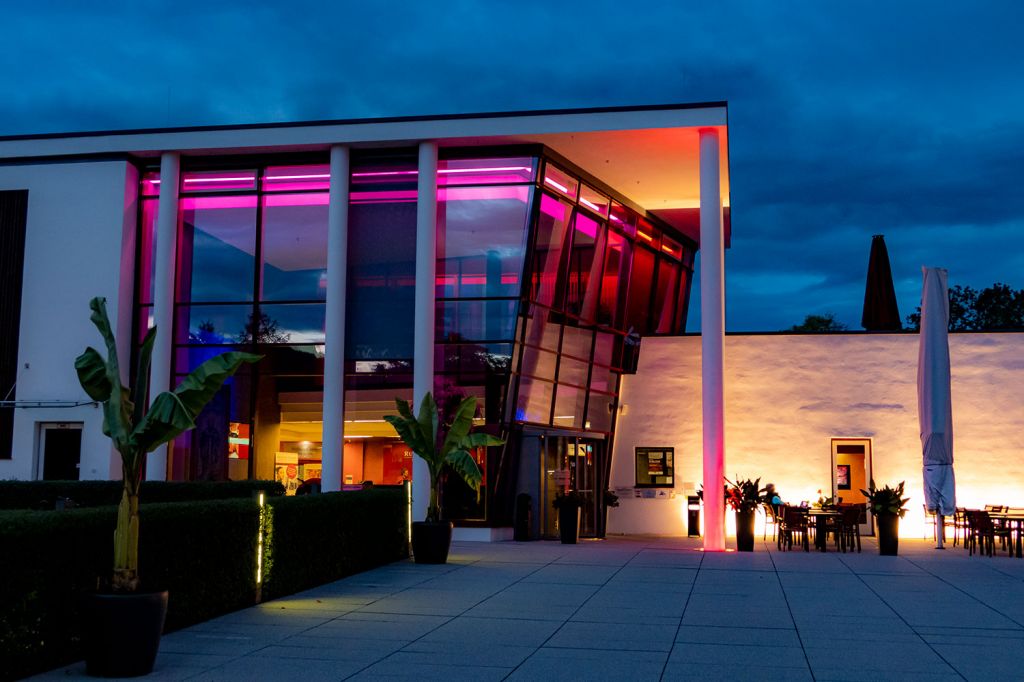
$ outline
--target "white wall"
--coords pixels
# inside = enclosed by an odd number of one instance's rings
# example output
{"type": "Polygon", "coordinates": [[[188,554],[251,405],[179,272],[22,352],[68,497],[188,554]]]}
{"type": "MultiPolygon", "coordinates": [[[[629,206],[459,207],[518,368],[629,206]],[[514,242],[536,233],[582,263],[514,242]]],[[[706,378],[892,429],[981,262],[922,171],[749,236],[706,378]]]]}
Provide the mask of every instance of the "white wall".
{"type": "MultiPolygon", "coordinates": [[[[921,537],[923,525],[920,446],[916,396],[918,336],[914,334],[730,335],[725,341],[726,475],[774,482],[787,501],[816,500],[818,488],[831,491],[831,438],[862,436],[872,438],[874,479],[879,485],[906,480],[910,511],[901,527],[901,536],[921,537]]],[[[685,485],[695,487],[701,479],[700,337],[644,338],[637,375],[623,378],[622,401],[625,407],[618,420],[610,483],[614,489],[634,486],[634,446],[675,446],[677,496],[673,499],[622,499],[620,508],[609,509],[609,533],[684,534],[685,485]]],[[[1024,506],[1024,333],[956,334],[950,336],[957,504],[975,508],[989,503],[1024,506]]]]}
{"type": "MultiPolygon", "coordinates": [[[[73,362],[87,345],[99,346],[101,339],[89,319],[88,301],[94,296],[106,296],[109,316],[117,328],[120,356],[125,364],[129,358],[136,210],[137,175],[134,166],[124,161],[0,166],[0,190],[29,189],[17,389],[17,400],[89,400],[77,381],[73,362]]],[[[84,422],[80,477],[84,479],[120,478],[120,467],[101,428],[102,412],[95,406],[70,408],[18,409],[15,414],[13,460],[0,460],[0,479],[13,478],[34,479],[39,422],[84,422]]]]}

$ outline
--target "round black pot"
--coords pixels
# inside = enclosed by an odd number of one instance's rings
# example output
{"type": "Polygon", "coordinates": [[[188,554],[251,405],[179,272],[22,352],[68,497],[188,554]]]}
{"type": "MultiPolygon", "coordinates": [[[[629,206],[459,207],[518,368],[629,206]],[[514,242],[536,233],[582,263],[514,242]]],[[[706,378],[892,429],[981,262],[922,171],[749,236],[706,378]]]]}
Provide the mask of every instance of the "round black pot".
{"type": "Polygon", "coordinates": [[[168,592],[124,594],[97,594],[86,597],[83,616],[83,640],[87,674],[102,677],[134,677],[148,674],[152,671],[159,645],[167,610],[168,592]]]}
{"type": "Polygon", "coordinates": [[[447,562],[451,541],[453,525],[451,521],[429,522],[424,521],[412,523],[412,548],[415,562],[421,564],[443,564],[447,562]]]}
{"type": "Polygon", "coordinates": [[[558,509],[559,517],[559,527],[560,539],[562,544],[577,544],[579,533],[581,511],[579,507],[573,506],[563,506],[558,509]]]}
{"type": "Polygon", "coordinates": [[[735,510],[736,524],[736,528],[737,550],[741,552],[750,552],[754,551],[754,542],[755,510],[743,511],[735,510]]]}
{"type": "Polygon", "coordinates": [[[898,538],[899,516],[895,514],[877,514],[875,518],[877,529],[879,549],[880,555],[889,556],[896,556],[898,553],[898,538]]]}

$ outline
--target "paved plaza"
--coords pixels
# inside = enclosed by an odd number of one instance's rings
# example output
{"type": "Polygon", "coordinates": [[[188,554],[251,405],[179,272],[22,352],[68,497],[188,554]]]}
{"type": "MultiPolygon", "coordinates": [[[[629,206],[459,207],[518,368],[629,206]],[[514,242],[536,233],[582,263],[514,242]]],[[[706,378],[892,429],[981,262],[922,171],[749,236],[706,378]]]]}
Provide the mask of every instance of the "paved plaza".
{"type": "MultiPolygon", "coordinates": [[[[448,566],[421,566],[408,562],[392,564],[299,594],[237,612],[164,636],[153,679],[244,680],[442,679],[447,680],[787,680],[955,680],[1020,679],[1024,673],[1024,559],[968,557],[960,548],[937,551],[922,541],[901,541],[900,557],[879,557],[874,541],[866,541],[863,554],[783,552],[759,543],[755,554],[701,553],[699,542],[685,539],[615,538],[572,546],[555,543],[456,543],[448,566]]],[[[83,675],[84,665],[77,664],[37,679],[66,679],[83,675]]]]}

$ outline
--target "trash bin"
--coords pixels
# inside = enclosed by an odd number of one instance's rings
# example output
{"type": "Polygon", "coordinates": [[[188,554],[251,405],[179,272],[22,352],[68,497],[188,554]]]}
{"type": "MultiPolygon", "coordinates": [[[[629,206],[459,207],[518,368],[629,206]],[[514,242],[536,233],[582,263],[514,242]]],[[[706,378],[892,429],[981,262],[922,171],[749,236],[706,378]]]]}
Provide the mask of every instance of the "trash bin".
{"type": "Polygon", "coordinates": [[[700,537],[700,525],[701,503],[699,496],[695,495],[687,496],[687,527],[688,537],[700,537]]]}

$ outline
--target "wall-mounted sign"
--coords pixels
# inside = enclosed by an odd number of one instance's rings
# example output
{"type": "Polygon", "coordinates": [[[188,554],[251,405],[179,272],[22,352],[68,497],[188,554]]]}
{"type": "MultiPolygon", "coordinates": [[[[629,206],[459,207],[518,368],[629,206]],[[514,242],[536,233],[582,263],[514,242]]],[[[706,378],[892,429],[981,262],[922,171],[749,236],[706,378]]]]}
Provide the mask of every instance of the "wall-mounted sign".
{"type": "Polygon", "coordinates": [[[636,467],[636,488],[674,488],[674,447],[635,447],[636,467]]]}

